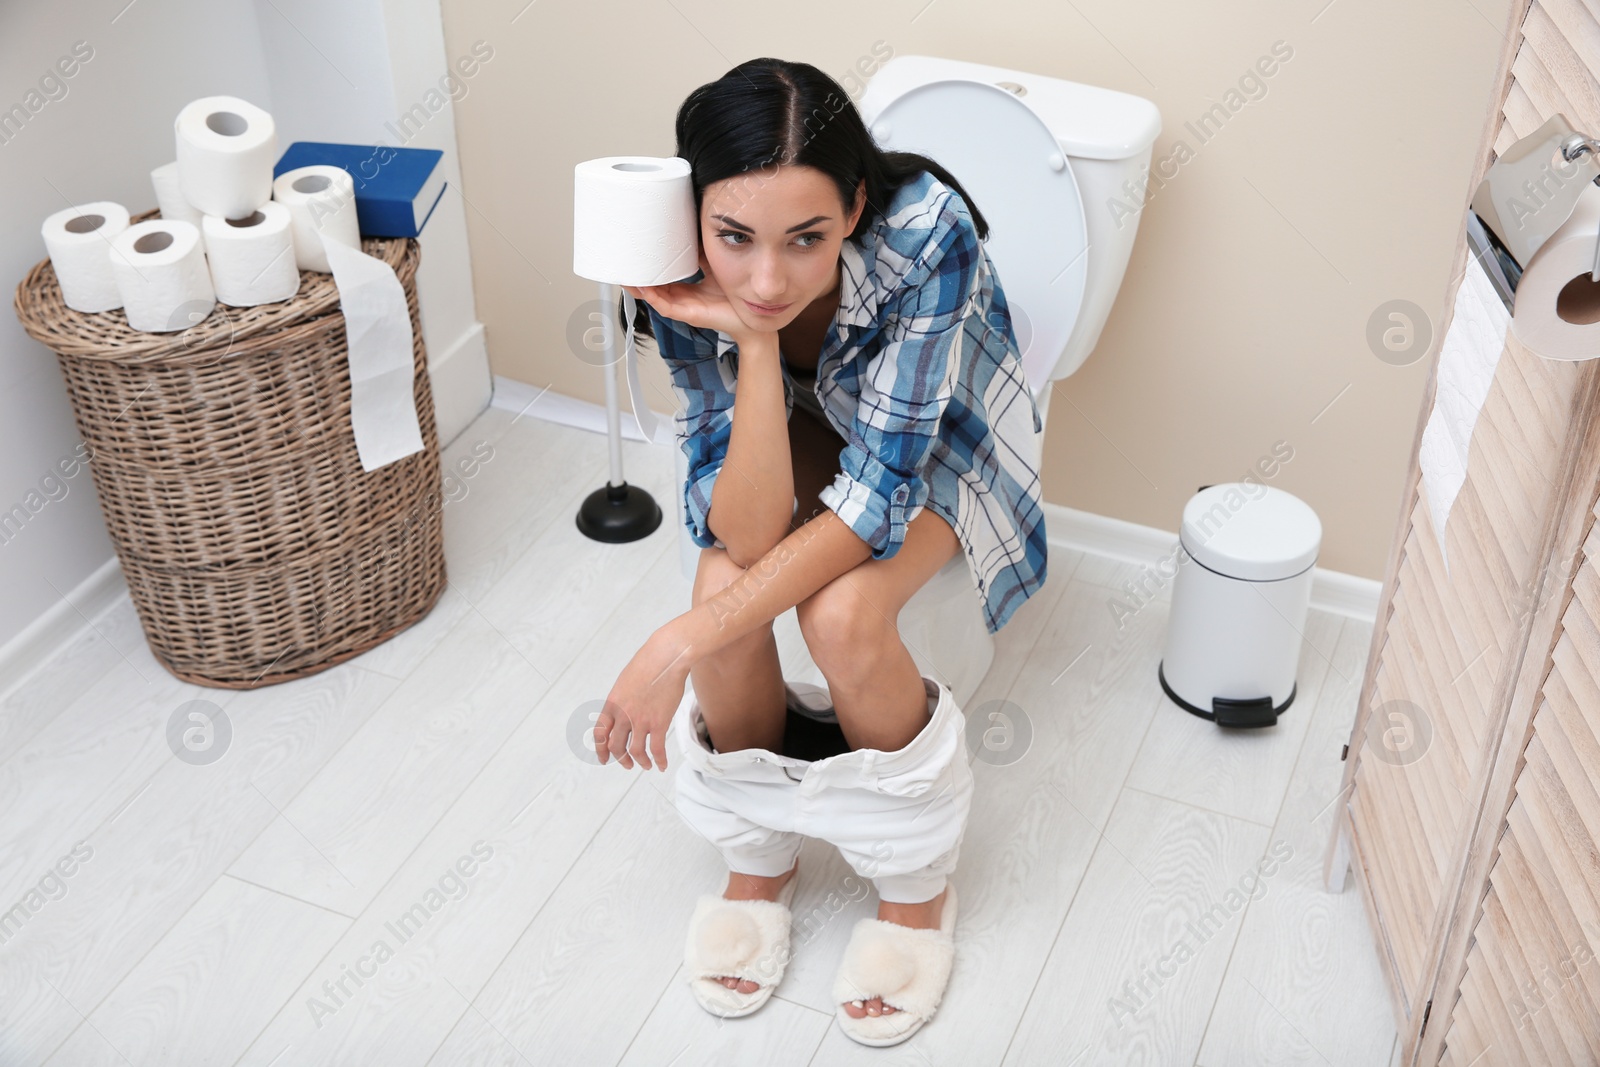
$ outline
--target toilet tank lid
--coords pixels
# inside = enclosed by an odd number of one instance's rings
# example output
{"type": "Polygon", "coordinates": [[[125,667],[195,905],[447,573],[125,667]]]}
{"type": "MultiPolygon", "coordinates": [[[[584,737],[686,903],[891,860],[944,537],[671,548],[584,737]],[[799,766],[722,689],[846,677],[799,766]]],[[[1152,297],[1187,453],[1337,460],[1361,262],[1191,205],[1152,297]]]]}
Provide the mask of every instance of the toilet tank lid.
{"type": "Polygon", "coordinates": [[[1313,508],[1289,492],[1257,483],[1232,482],[1209,486],[1193,495],[1184,507],[1180,540],[1191,557],[1208,568],[1229,577],[1255,581],[1277,581],[1299,574],[1314,564],[1320,547],[1321,523],[1313,508]]]}
{"type": "Polygon", "coordinates": [[[1069,157],[1115,160],[1136,156],[1151,145],[1161,130],[1160,112],[1151,100],[1116,90],[1015,70],[933,56],[899,55],[886,62],[869,82],[861,106],[868,125],[889,101],[921,85],[940,80],[972,80],[987,83],[1010,82],[1025,87],[1026,93],[1018,98],[1031,108],[1057,139],[1069,157]]]}

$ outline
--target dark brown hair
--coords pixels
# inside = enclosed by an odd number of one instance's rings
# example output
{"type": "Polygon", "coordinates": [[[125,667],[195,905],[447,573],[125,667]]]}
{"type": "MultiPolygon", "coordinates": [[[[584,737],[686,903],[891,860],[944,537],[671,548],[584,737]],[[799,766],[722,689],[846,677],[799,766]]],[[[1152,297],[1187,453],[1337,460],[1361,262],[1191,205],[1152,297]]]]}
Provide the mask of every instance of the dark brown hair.
{"type": "MultiPolygon", "coordinates": [[[[692,90],[675,116],[676,154],[690,163],[697,219],[706,185],[783,164],[813,166],[835,181],[846,213],[854,208],[858,186],[865,179],[866,206],[849,238],[861,236],[883,212],[895,190],[926,169],[964,199],[980,239],[988,237],[987,222],[957,180],[935,160],[913,152],[884,151],[875,142],[847,93],[832,77],[811,64],[764,57],[742,62],[718,79],[692,90]]],[[[647,307],[640,301],[635,316],[636,331],[653,338],[647,307]]],[[[625,328],[626,320],[619,308],[619,319],[625,328]]]]}

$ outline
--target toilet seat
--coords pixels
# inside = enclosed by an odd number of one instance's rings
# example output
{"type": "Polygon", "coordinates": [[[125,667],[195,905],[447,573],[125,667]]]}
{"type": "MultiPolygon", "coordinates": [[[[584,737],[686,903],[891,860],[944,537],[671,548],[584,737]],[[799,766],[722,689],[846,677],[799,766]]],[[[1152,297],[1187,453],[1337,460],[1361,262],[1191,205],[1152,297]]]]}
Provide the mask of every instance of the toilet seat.
{"type": "Polygon", "coordinates": [[[1088,270],[1088,241],[1084,207],[1072,166],[1055,137],[1023,99],[996,84],[964,78],[929,82],[900,94],[868,121],[875,139],[885,150],[918,152],[935,160],[958,179],[989,223],[990,235],[985,244],[1006,297],[1025,373],[1036,396],[1048,387],[1051,373],[1071,335],[1083,302],[1088,270]]]}

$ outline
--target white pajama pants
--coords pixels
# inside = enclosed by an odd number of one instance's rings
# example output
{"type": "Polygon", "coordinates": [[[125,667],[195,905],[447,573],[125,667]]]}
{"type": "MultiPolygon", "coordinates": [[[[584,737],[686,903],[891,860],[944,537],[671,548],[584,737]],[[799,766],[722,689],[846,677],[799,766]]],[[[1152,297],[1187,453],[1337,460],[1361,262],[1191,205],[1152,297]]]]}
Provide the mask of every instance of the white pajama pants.
{"type": "Polygon", "coordinates": [[[906,747],[890,752],[865,747],[816,761],[799,760],[759,748],[712,752],[697,699],[686,700],[672,723],[682,761],[676,777],[675,805],[686,822],[719,850],[731,871],[773,878],[792,869],[805,836],[820,838],[834,844],[859,876],[873,880],[883,901],[915,904],[938,896],[955,867],[971,804],[974,783],[965,742],[965,719],[948,689],[938,682],[923,677],[931,719],[906,747]]]}

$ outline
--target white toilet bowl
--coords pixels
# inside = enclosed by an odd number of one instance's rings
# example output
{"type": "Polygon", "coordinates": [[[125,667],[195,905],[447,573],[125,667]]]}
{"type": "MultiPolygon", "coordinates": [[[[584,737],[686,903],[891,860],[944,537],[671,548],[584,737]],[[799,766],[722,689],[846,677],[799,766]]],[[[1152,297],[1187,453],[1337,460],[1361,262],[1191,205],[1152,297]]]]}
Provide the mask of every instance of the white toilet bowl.
{"type": "MultiPolygon", "coordinates": [[[[1043,420],[1047,420],[1052,382],[1075,372],[1096,344],[1127,266],[1143,201],[1141,180],[1161,125],[1154,103],[1130,94],[1025,72],[928,56],[901,55],[884,64],[869,83],[858,108],[879,146],[891,151],[915,151],[936,160],[959,180],[990,225],[985,246],[1010,308],[1024,369],[1043,420]]],[[[959,552],[902,608],[897,626],[921,673],[945,683],[963,709],[993,662],[994,647],[964,552],[959,552]]],[[[691,581],[699,555],[685,528],[679,499],[680,560],[691,581]]],[[[686,475],[686,461],[677,449],[679,487],[686,475]]],[[[786,676],[815,666],[785,664],[786,676]]]]}

